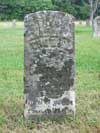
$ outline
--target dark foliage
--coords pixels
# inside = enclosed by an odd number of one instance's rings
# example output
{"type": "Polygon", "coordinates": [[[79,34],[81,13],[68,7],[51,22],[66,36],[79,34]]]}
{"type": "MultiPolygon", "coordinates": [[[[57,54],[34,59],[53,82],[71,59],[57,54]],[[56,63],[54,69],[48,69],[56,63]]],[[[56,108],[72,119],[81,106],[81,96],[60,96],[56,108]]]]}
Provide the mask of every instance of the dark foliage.
{"type": "MultiPolygon", "coordinates": [[[[70,13],[71,14],[77,18],[75,19],[84,19],[82,20],[89,18],[90,13],[90,9],[89,5],[88,0],[19,0],[21,1],[15,0],[0,0],[0,20],[9,20],[14,19],[23,20],[23,19],[26,14],[40,10],[56,10],[70,13]]],[[[99,9],[97,13],[100,14],[99,9]]]]}

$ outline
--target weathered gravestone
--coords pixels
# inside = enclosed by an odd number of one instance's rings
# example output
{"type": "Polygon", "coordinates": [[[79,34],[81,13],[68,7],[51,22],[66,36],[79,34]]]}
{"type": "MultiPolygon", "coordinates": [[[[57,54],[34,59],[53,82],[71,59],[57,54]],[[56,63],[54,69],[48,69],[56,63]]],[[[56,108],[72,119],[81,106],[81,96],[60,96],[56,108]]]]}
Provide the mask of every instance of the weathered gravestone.
{"type": "Polygon", "coordinates": [[[94,21],[94,37],[100,37],[100,16],[99,16],[95,18],[94,21]]]}
{"type": "Polygon", "coordinates": [[[70,113],[73,114],[75,113],[75,102],[74,73],[74,30],[73,17],[70,15],[61,12],[55,11],[42,11],[30,14],[25,17],[25,71],[25,79],[24,83],[25,87],[24,91],[25,95],[25,106],[24,115],[26,119],[32,118],[33,119],[37,116],[57,116],[70,113]]]}
{"type": "Polygon", "coordinates": [[[86,26],[90,26],[90,20],[88,18],[86,21],[86,26]]]}
{"type": "Polygon", "coordinates": [[[14,27],[15,29],[16,25],[16,21],[15,18],[12,22],[12,27],[14,27]]]}
{"type": "Polygon", "coordinates": [[[80,19],[79,24],[80,25],[82,25],[82,21],[80,19]]]}

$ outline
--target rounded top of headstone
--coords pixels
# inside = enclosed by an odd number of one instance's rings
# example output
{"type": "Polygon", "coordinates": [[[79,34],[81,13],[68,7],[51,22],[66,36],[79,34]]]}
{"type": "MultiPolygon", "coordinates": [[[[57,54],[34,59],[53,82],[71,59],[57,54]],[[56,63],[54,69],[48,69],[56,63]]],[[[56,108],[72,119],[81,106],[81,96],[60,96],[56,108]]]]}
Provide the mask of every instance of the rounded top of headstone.
{"type": "Polygon", "coordinates": [[[74,20],[74,17],[70,14],[64,12],[58,11],[49,11],[51,10],[47,11],[43,10],[45,11],[39,11],[32,13],[26,15],[24,19],[29,19],[31,17],[44,15],[49,16],[49,15],[53,16],[57,15],[55,16],[61,16],[66,17],[72,20],[74,20]]]}
{"type": "Polygon", "coordinates": [[[71,38],[71,36],[70,32],[74,33],[72,32],[74,31],[70,29],[73,29],[74,23],[74,17],[71,15],[63,12],[57,11],[39,11],[37,12],[26,15],[24,20],[25,30],[25,34],[28,33],[26,34],[34,33],[34,37],[37,38],[41,36],[43,37],[44,36],[51,36],[62,37],[60,36],[67,38],[65,37],[71,38]]]}
{"type": "Polygon", "coordinates": [[[96,16],[94,20],[96,20],[100,19],[100,16],[97,16],[97,18],[96,16]]]}

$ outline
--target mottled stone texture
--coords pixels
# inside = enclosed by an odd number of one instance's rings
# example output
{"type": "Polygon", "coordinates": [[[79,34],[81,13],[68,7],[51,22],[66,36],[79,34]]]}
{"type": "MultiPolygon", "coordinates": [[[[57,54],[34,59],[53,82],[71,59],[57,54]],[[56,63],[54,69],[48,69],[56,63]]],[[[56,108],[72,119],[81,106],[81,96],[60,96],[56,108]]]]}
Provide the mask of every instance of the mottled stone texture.
{"type": "Polygon", "coordinates": [[[74,71],[74,29],[73,18],[71,15],[56,11],[41,11],[34,13],[30,14],[25,17],[25,53],[24,51],[25,57],[25,81],[24,83],[25,87],[24,91],[25,95],[25,106],[24,115],[26,119],[32,118],[33,119],[37,116],[52,116],[56,115],[56,116],[64,114],[69,114],[69,113],[73,114],[75,111],[75,100],[74,79],[75,74],[74,71]]]}
{"type": "Polygon", "coordinates": [[[94,21],[94,37],[100,37],[100,16],[99,16],[95,18],[94,21]]]}

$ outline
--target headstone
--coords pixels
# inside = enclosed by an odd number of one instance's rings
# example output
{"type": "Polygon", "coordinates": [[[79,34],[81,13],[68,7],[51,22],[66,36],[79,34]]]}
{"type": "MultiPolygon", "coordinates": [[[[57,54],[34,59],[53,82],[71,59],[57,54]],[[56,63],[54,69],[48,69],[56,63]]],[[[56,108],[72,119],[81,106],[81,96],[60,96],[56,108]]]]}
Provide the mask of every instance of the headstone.
{"type": "Polygon", "coordinates": [[[80,19],[79,24],[80,25],[82,25],[82,21],[80,19]]]}
{"type": "Polygon", "coordinates": [[[16,21],[15,18],[12,22],[12,27],[14,27],[15,29],[16,25],[16,21]]]}
{"type": "Polygon", "coordinates": [[[100,37],[100,16],[99,16],[95,18],[94,21],[94,28],[93,26],[94,30],[94,37],[100,37]]]}
{"type": "Polygon", "coordinates": [[[90,26],[90,20],[88,18],[86,21],[86,26],[90,26]]]}
{"type": "Polygon", "coordinates": [[[25,64],[24,69],[25,67],[24,82],[25,104],[24,115],[26,119],[35,119],[35,118],[40,116],[47,117],[67,115],[69,114],[73,115],[75,112],[75,97],[74,76],[75,78],[74,65],[74,25],[73,18],[71,15],[56,11],[38,11],[40,12],[33,13],[26,16],[24,21],[25,25],[25,58],[25,64]]]}

